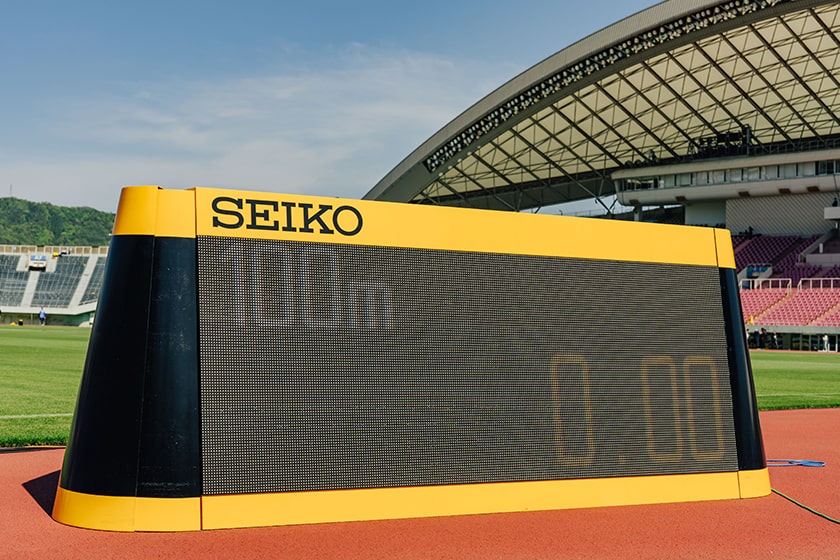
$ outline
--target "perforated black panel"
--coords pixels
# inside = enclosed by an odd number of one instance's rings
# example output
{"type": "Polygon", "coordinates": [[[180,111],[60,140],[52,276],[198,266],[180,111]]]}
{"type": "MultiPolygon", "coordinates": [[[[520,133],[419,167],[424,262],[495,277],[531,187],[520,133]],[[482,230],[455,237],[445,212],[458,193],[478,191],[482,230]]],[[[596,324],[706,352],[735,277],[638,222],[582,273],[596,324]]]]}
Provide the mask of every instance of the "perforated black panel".
{"type": "Polygon", "coordinates": [[[203,482],[204,494],[267,492],[730,471],[738,469],[718,268],[708,267],[206,237],[198,238],[203,482]]]}

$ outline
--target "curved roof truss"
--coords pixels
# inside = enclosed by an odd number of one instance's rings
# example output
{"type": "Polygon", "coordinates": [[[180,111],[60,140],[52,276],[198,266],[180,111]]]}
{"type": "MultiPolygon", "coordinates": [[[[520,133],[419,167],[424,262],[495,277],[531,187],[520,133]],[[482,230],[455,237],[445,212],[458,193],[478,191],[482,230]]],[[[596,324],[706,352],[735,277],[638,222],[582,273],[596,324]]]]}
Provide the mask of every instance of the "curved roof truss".
{"type": "Polygon", "coordinates": [[[748,0],[708,1],[668,0],[614,24],[561,51],[508,82],[445,126],[384,177],[364,198],[498,209],[521,210],[616,193],[610,175],[618,169],[714,157],[840,147],[840,2],[820,0],[748,0]]]}

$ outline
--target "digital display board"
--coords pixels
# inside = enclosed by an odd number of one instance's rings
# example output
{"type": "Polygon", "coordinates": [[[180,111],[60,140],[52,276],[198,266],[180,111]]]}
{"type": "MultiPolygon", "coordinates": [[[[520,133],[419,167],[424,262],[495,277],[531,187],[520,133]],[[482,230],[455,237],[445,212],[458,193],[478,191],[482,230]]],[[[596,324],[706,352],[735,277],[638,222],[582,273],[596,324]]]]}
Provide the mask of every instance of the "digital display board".
{"type": "Polygon", "coordinates": [[[725,471],[738,470],[718,269],[709,267],[279,241],[200,237],[198,243],[201,362],[201,396],[204,493],[211,494],[292,491],[725,471]]]}
{"type": "Polygon", "coordinates": [[[174,192],[156,187],[127,187],[122,194],[52,517],[68,525],[120,531],[171,531],[755,497],[770,493],[741,313],[730,234],[725,230],[200,188],[174,192]]]}

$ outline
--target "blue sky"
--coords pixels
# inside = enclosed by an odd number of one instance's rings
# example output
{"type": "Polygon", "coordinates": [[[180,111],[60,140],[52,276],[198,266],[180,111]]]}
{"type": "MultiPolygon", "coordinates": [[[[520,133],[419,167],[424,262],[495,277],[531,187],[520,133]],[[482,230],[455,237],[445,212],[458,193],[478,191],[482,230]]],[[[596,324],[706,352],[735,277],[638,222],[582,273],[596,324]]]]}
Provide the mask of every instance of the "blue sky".
{"type": "Polygon", "coordinates": [[[408,4],[384,1],[338,2],[311,0],[302,2],[183,0],[129,2],[89,0],[2,0],[0,14],[0,195],[114,211],[122,186],[148,184],[180,189],[195,185],[359,198],[425,139],[485,95],[524,70],[587,35],[653,4],[653,0],[620,0],[500,2],[496,0],[455,2],[432,0],[408,4]]]}

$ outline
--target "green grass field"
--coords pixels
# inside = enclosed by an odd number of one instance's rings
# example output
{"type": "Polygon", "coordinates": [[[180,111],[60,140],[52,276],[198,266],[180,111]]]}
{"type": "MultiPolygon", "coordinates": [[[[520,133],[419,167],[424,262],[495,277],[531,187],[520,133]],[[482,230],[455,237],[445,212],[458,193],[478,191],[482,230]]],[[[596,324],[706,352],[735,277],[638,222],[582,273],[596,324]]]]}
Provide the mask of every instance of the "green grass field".
{"type": "Polygon", "coordinates": [[[90,329],[69,327],[21,327],[1,326],[0,331],[0,446],[16,446],[28,444],[64,444],[67,440],[84,362],[90,329]]]}
{"type": "MultiPolygon", "coordinates": [[[[68,436],[84,361],[90,330],[85,328],[59,327],[22,327],[0,326],[0,447],[42,444],[64,444],[68,436]]],[[[759,407],[764,410],[774,409],[840,407],[840,353],[752,352],[751,357],[759,407]]]]}
{"type": "Polygon", "coordinates": [[[750,354],[759,408],[763,410],[811,408],[840,407],[840,353],[767,351],[754,351],[750,354]]]}

